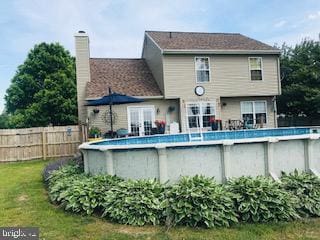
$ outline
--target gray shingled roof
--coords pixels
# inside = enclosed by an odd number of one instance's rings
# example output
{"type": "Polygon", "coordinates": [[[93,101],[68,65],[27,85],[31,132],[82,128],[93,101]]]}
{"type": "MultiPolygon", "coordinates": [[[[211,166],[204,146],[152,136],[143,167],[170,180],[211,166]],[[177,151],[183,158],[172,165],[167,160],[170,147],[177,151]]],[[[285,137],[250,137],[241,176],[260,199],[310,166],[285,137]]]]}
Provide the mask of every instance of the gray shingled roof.
{"type": "Polygon", "coordinates": [[[87,98],[94,98],[101,97],[108,94],[108,88],[111,87],[114,92],[120,93],[132,96],[161,96],[162,94],[153,76],[146,63],[143,59],[129,59],[107,58],[90,58],[90,71],[91,81],[87,85],[87,90],[86,94],[87,98]]]}
{"type": "Polygon", "coordinates": [[[146,35],[147,34],[158,44],[161,49],[172,50],[237,50],[278,50],[278,49],[256,40],[250,38],[245,36],[238,33],[210,33],[188,32],[174,32],[152,31],[146,31],[146,35]]]}

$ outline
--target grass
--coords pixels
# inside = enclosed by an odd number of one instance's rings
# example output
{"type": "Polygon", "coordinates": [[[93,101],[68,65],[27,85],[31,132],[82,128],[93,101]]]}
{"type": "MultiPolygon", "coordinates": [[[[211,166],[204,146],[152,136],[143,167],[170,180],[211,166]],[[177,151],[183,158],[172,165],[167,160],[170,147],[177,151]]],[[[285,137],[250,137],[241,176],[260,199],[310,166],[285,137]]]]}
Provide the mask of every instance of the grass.
{"type": "Polygon", "coordinates": [[[67,213],[48,202],[47,194],[42,182],[41,173],[47,162],[43,161],[31,161],[15,163],[0,164],[0,226],[35,226],[40,228],[41,239],[51,240],[70,239],[99,239],[126,240],[130,239],[171,240],[185,239],[192,240],[213,239],[232,240],[236,239],[243,240],[250,240],[257,239],[261,240],[296,239],[303,240],[320,239],[320,219],[313,219],[297,221],[289,223],[261,224],[242,224],[229,228],[201,229],[195,229],[184,227],[178,227],[171,229],[167,232],[164,227],[155,227],[151,226],[141,227],[134,227],[110,223],[97,217],[93,217],[83,216],[67,213]]]}

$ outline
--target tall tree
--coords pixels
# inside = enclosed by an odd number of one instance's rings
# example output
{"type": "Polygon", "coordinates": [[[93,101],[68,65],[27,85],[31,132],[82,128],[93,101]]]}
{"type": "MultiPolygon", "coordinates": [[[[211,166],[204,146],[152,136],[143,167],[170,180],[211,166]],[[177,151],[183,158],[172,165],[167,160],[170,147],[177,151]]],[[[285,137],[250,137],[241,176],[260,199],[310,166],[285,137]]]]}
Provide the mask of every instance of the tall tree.
{"type": "Polygon", "coordinates": [[[290,116],[304,116],[314,118],[320,118],[320,45],[319,41],[305,40],[293,48],[283,45],[283,53],[281,57],[281,62],[282,94],[278,99],[278,112],[290,116]]]}
{"type": "Polygon", "coordinates": [[[6,102],[6,108],[9,115],[9,127],[27,127],[46,126],[50,124],[57,125],[77,124],[77,108],[76,89],[75,66],[75,61],[68,51],[58,43],[42,43],[35,46],[29,53],[23,64],[19,66],[10,86],[7,90],[5,98],[6,102]]]}
{"type": "Polygon", "coordinates": [[[8,128],[8,115],[6,113],[2,113],[1,115],[0,113],[0,129],[4,129],[8,128]]]}

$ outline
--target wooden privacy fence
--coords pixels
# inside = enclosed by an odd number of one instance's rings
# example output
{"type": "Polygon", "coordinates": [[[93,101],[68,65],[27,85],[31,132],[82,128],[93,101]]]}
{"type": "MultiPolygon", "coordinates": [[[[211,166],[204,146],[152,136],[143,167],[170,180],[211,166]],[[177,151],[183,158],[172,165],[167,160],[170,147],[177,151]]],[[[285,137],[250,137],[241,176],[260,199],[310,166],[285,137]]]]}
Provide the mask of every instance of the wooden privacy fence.
{"type": "Polygon", "coordinates": [[[72,156],[78,152],[78,147],[81,142],[86,140],[86,130],[84,126],[56,126],[54,127],[43,127],[19,129],[0,129],[0,162],[17,161],[24,160],[41,159],[72,156]]]}

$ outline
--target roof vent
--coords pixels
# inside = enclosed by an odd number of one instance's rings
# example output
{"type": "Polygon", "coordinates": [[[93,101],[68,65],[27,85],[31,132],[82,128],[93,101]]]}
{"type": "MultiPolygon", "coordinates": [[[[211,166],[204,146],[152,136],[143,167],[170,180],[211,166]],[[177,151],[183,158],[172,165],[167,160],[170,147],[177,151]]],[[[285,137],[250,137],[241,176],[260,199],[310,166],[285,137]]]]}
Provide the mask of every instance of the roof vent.
{"type": "Polygon", "coordinates": [[[79,33],[87,33],[85,31],[81,30],[79,31],[77,32],[79,33]]]}

